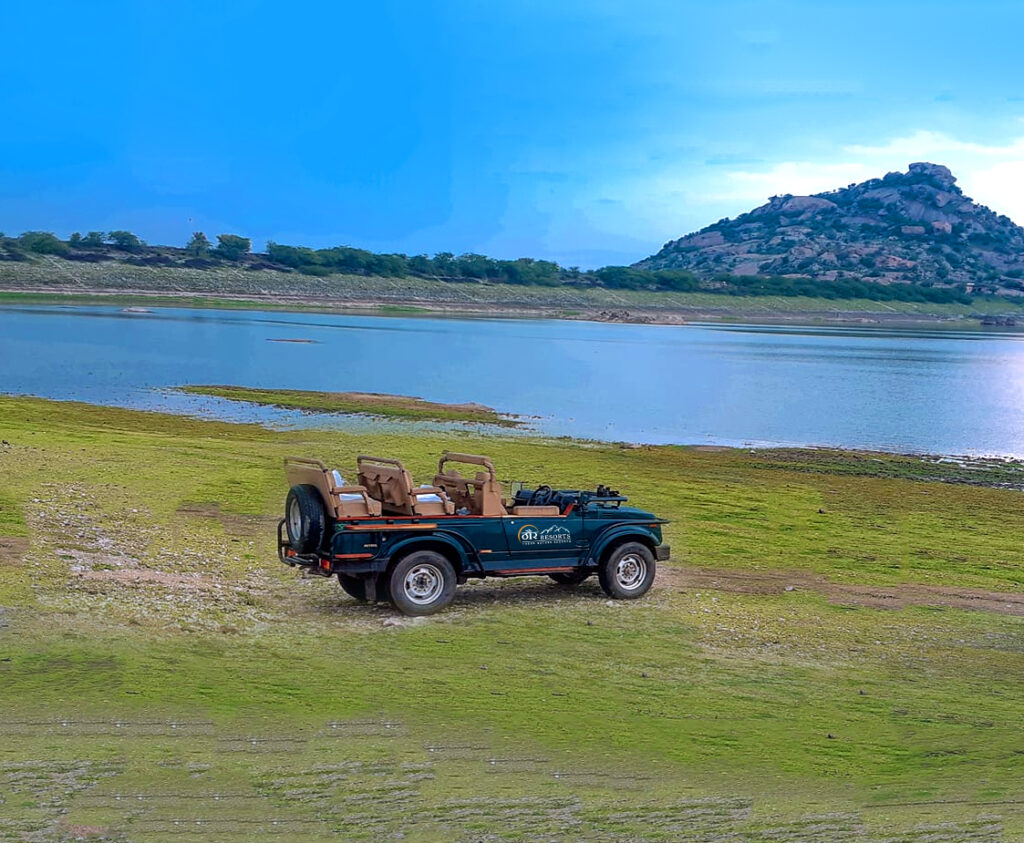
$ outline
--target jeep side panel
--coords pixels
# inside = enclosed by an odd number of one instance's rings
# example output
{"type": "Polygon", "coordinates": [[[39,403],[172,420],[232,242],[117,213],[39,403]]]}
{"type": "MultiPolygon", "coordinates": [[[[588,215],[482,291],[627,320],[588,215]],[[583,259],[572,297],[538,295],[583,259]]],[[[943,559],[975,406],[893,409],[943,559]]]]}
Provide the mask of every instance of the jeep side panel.
{"type": "Polygon", "coordinates": [[[578,565],[583,550],[584,540],[582,519],[576,515],[567,516],[508,516],[501,518],[509,548],[508,568],[516,570],[532,570],[573,567],[578,565]]]}
{"type": "Polygon", "coordinates": [[[435,541],[453,548],[458,557],[459,567],[468,573],[482,573],[489,569],[506,567],[509,554],[501,519],[486,517],[435,518],[397,518],[337,522],[330,542],[331,570],[346,573],[375,573],[384,571],[393,557],[435,541]]]}

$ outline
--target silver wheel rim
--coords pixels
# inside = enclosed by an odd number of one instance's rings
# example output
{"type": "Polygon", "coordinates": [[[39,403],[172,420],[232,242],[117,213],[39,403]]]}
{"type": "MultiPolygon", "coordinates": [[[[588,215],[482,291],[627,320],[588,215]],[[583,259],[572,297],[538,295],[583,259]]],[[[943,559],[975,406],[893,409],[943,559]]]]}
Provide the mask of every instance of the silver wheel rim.
{"type": "Polygon", "coordinates": [[[444,585],[444,578],[440,569],[431,564],[424,563],[415,566],[405,575],[403,586],[404,594],[409,601],[417,605],[427,605],[434,602],[442,592],[444,585]]]}
{"type": "Polygon", "coordinates": [[[616,582],[623,590],[630,591],[635,590],[642,586],[646,578],[647,568],[646,562],[641,556],[634,554],[627,554],[616,563],[615,574],[616,582]]]}
{"type": "Polygon", "coordinates": [[[302,532],[302,516],[300,507],[297,499],[293,498],[289,507],[288,514],[288,524],[291,536],[297,541],[301,538],[302,532]]]}

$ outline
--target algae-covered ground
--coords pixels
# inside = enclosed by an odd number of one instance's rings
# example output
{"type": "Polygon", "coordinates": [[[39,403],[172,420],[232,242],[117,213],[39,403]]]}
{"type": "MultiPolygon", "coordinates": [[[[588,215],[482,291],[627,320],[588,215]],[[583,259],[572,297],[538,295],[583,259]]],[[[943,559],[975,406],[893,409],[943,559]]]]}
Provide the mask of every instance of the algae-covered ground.
{"type": "Polygon", "coordinates": [[[185,839],[824,841],[1007,841],[1024,839],[1024,506],[1005,466],[963,467],[876,454],[652,448],[479,437],[469,433],[359,436],[342,432],[288,432],[34,399],[0,398],[0,839],[185,839]],[[673,522],[666,531],[674,553],[647,599],[611,604],[592,582],[570,590],[545,580],[486,581],[461,588],[449,612],[416,622],[350,600],[333,581],[305,578],[276,562],[273,533],[284,490],[280,458],[301,452],[346,467],[360,451],[403,458],[416,478],[428,477],[444,448],[489,453],[505,478],[567,486],[609,483],[673,522]]]}
{"type": "Polygon", "coordinates": [[[311,391],[305,390],[265,389],[226,385],[189,385],[180,387],[181,391],[193,394],[209,395],[227,399],[320,413],[364,414],[397,419],[479,423],[510,427],[520,426],[521,422],[499,413],[492,408],[477,403],[436,403],[416,397],[376,393],[311,391]]]}

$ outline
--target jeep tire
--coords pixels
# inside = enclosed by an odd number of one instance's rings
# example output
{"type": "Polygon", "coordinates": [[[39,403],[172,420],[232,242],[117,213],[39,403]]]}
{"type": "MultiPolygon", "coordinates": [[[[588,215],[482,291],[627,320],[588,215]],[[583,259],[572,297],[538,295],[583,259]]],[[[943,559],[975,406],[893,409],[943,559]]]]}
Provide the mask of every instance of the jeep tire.
{"type": "Polygon", "coordinates": [[[367,580],[364,578],[338,573],[337,578],[342,588],[348,595],[361,602],[368,602],[367,591],[367,580]]]}
{"type": "Polygon", "coordinates": [[[286,500],[285,513],[285,520],[289,543],[294,551],[299,554],[305,554],[317,551],[325,534],[326,526],[326,516],[322,499],[318,490],[313,485],[297,485],[290,489],[286,500]]]}
{"type": "Polygon", "coordinates": [[[433,614],[448,606],[453,599],[457,583],[457,577],[453,565],[442,555],[434,551],[422,550],[413,552],[401,558],[392,568],[388,581],[388,591],[392,604],[402,613],[409,616],[420,616],[433,614]]]}
{"type": "Polygon", "coordinates": [[[654,555],[646,545],[638,542],[627,542],[613,548],[597,569],[601,586],[607,595],[614,599],[636,599],[645,594],[650,588],[655,578],[656,566],[654,555]]]}

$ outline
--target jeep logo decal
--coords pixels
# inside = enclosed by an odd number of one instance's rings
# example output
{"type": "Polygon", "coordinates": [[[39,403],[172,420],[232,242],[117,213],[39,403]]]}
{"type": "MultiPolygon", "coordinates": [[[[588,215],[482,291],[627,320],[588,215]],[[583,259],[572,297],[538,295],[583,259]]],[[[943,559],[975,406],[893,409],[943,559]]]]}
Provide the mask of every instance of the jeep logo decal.
{"type": "Polygon", "coordinates": [[[559,525],[555,524],[543,530],[539,530],[535,525],[525,524],[519,530],[517,535],[520,543],[524,545],[541,545],[562,544],[571,542],[571,534],[569,530],[559,525]]]}

